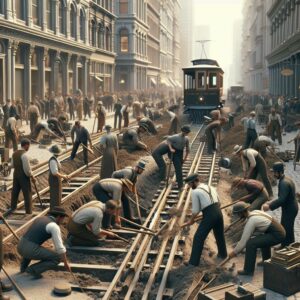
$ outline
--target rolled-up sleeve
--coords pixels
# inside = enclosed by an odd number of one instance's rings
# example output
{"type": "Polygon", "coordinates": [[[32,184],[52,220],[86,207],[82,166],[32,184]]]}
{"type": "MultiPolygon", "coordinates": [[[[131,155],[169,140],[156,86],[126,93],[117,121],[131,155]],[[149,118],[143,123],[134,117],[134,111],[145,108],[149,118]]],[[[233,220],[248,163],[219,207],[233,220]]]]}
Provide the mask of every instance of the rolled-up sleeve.
{"type": "Polygon", "coordinates": [[[21,157],[23,169],[26,176],[30,177],[32,176],[32,172],[28,156],[27,156],[25,152],[21,157]]]}
{"type": "Polygon", "coordinates": [[[254,220],[249,219],[245,226],[241,239],[238,243],[234,250],[234,253],[237,254],[241,252],[246,246],[247,243],[251,237],[255,230],[255,223],[252,221],[254,220]]]}
{"type": "Polygon", "coordinates": [[[91,225],[93,234],[96,235],[98,235],[100,233],[101,229],[102,222],[103,216],[102,210],[98,209],[96,210],[100,212],[98,213],[96,213],[94,219],[94,220],[91,225]]]}
{"type": "Polygon", "coordinates": [[[52,239],[55,249],[58,254],[61,254],[66,253],[66,248],[64,247],[61,235],[61,231],[59,227],[55,222],[50,222],[46,227],[46,232],[50,234],[51,234],[52,239]]]}

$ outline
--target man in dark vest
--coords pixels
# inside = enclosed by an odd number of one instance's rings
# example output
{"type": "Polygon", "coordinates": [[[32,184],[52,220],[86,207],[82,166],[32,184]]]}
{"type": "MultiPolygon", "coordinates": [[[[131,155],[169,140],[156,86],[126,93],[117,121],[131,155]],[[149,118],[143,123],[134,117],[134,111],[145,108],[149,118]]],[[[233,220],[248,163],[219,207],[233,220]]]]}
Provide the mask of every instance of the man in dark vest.
{"type": "Polygon", "coordinates": [[[84,144],[83,149],[84,162],[87,166],[88,164],[88,141],[92,149],[92,142],[90,136],[90,135],[87,129],[81,125],[80,121],[76,121],[71,131],[71,136],[73,147],[71,155],[70,160],[73,160],[75,157],[80,144],[84,144]],[[74,135],[76,135],[76,140],[74,136],[74,135]]]}
{"type": "Polygon", "coordinates": [[[263,205],[263,211],[273,210],[272,211],[280,207],[282,210],[281,223],[284,228],[286,232],[286,236],[282,243],[282,247],[287,246],[295,242],[294,227],[295,220],[299,209],[295,194],[295,184],[291,178],[285,176],[284,171],[284,166],[282,162],[278,162],[273,164],[274,177],[279,180],[278,189],[278,199],[270,202],[263,205]]]}
{"type": "Polygon", "coordinates": [[[62,261],[66,269],[70,272],[70,267],[66,255],[66,249],[63,244],[59,225],[63,222],[65,217],[67,217],[66,211],[60,207],[54,207],[47,216],[43,216],[36,219],[26,232],[19,242],[17,248],[18,252],[22,257],[20,269],[20,273],[26,272],[32,275],[36,279],[42,278],[42,273],[57,266],[62,261]],[[50,239],[51,238],[55,247],[55,252],[42,246],[43,243],[50,239]],[[31,260],[35,260],[40,261],[29,266],[31,260]]]}
{"type": "Polygon", "coordinates": [[[25,208],[26,214],[32,214],[32,201],[31,180],[36,181],[32,174],[32,171],[30,165],[29,159],[26,152],[29,150],[30,145],[30,141],[27,139],[22,139],[21,144],[22,149],[14,152],[12,158],[12,164],[14,168],[13,180],[13,184],[11,196],[11,210],[15,210],[17,208],[17,204],[20,191],[22,190],[25,204],[25,208]]]}
{"type": "Polygon", "coordinates": [[[122,112],[121,114],[122,106],[121,100],[120,97],[117,101],[117,103],[115,103],[114,108],[114,113],[115,111],[114,118],[114,129],[118,128],[117,127],[117,121],[118,123],[118,127],[119,131],[121,129],[122,117],[122,112]]]}
{"type": "Polygon", "coordinates": [[[229,255],[230,259],[234,257],[246,248],[246,252],[244,266],[243,270],[238,271],[238,275],[245,275],[252,276],[254,272],[256,260],[257,249],[261,249],[263,260],[268,260],[271,256],[271,247],[276,245],[283,241],[285,237],[285,230],[280,224],[269,215],[259,210],[255,210],[251,212],[248,210],[250,205],[243,202],[239,202],[233,206],[233,213],[236,214],[241,218],[247,220],[241,239],[235,248],[229,255]]]}
{"type": "Polygon", "coordinates": [[[61,148],[57,145],[53,145],[49,150],[53,155],[49,160],[49,175],[48,182],[49,180],[50,198],[50,209],[54,208],[55,206],[59,206],[61,205],[62,195],[62,180],[68,180],[69,178],[68,176],[62,173],[61,172],[61,165],[58,159],[59,153],[60,155],[62,151],[61,148]]]}

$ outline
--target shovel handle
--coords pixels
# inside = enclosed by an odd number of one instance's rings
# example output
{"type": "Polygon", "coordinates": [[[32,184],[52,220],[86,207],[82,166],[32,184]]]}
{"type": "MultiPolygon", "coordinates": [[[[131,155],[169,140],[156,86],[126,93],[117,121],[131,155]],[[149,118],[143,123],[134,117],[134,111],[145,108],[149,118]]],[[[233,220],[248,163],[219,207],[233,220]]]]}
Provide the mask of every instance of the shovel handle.
{"type": "Polygon", "coordinates": [[[3,216],[2,218],[1,218],[3,222],[11,232],[18,241],[20,241],[20,239],[18,235],[16,233],[8,223],[3,216]]]}
{"type": "Polygon", "coordinates": [[[228,257],[222,261],[217,267],[217,268],[220,267],[224,266],[224,265],[232,258],[228,257]]]}
{"type": "Polygon", "coordinates": [[[139,228],[149,231],[153,233],[154,233],[156,232],[151,229],[136,223],[121,216],[120,215],[120,219],[130,224],[134,225],[139,228]]]}

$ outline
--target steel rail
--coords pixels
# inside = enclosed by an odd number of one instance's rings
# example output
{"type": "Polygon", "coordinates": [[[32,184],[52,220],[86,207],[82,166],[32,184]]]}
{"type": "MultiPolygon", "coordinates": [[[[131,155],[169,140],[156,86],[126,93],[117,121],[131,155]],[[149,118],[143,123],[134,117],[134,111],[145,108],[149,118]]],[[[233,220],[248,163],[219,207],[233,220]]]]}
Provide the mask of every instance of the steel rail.
{"type": "MultiPolygon", "coordinates": [[[[124,259],[111,283],[102,299],[107,300],[111,299],[112,294],[125,271],[126,268],[131,258],[137,247],[139,247],[138,251],[135,255],[134,259],[130,266],[129,273],[126,278],[127,280],[123,286],[123,291],[129,286],[142,260],[145,252],[148,253],[145,250],[149,244],[149,240],[153,238],[148,236],[144,236],[141,244],[139,244],[144,234],[139,233],[136,237],[125,258],[124,259]]],[[[159,220],[161,212],[165,206],[167,198],[170,193],[172,189],[172,181],[168,186],[163,188],[149,214],[144,224],[145,225],[150,222],[149,228],[155,230],[158,223],[156,220],[159,220]]],[[[202,129],[202,126],[197,132],[192,142],[192,144],[194,143],[199,134],[202,129]]],[[[175,176],[172,178],[175,179],[175,176]]]]}

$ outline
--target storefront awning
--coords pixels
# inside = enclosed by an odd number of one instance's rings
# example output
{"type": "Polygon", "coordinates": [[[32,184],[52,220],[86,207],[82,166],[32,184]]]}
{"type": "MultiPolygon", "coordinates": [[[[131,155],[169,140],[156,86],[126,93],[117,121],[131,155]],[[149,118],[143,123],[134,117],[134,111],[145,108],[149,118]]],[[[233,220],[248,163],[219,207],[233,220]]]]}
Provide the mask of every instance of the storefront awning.
{"type": "Polygon", "coordinates": [[[95,79],[101,82],[103,82],[103,79],[97,76],[95,76],[95,79]]]}
{"type": "Polygon", "coordinates": [[[156,86],[157,84],[156,80],[153,78],[151,78],[151,83],[156,86]]]}

